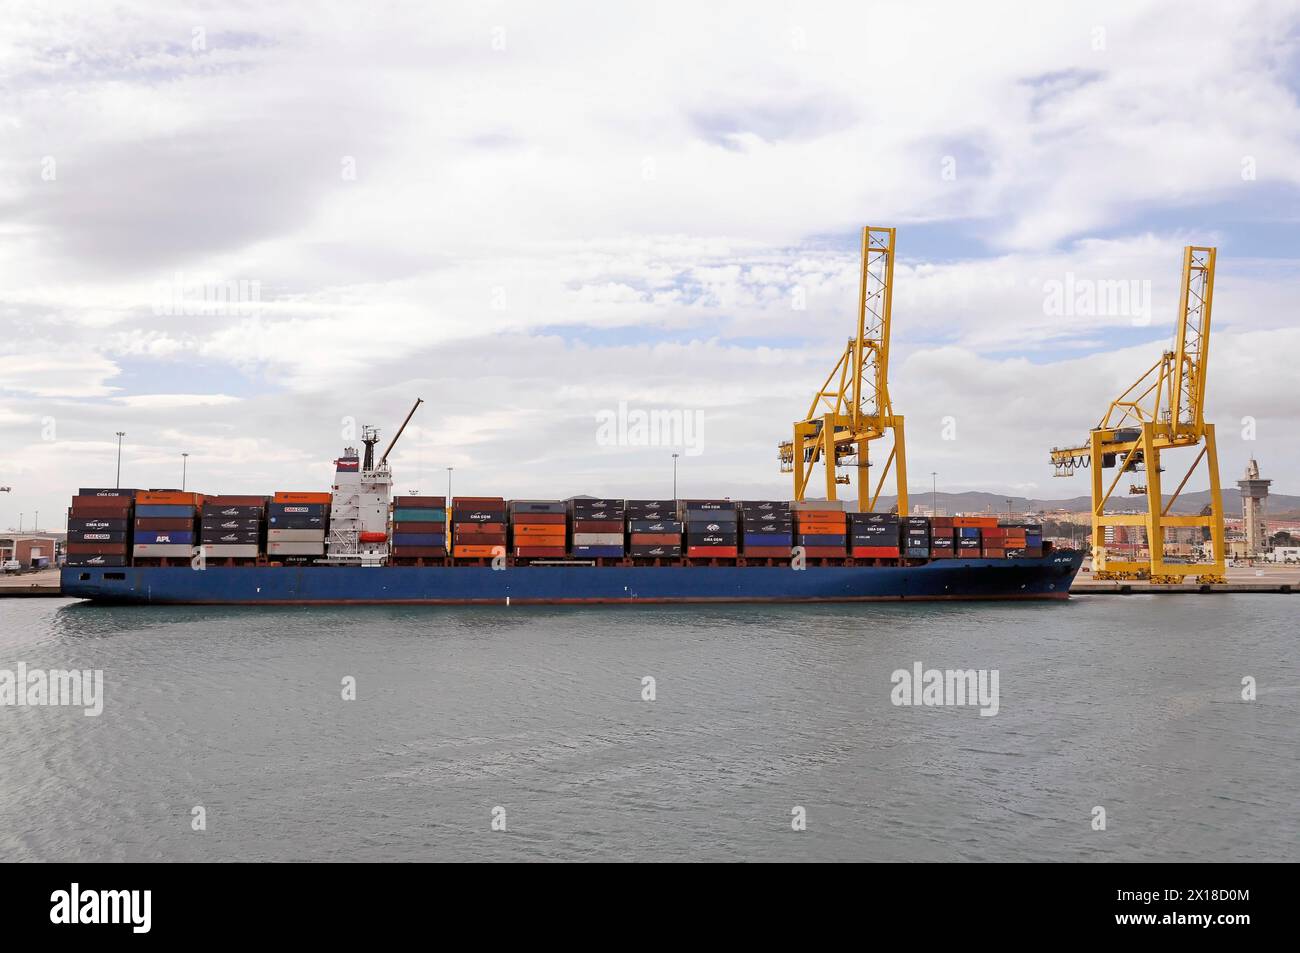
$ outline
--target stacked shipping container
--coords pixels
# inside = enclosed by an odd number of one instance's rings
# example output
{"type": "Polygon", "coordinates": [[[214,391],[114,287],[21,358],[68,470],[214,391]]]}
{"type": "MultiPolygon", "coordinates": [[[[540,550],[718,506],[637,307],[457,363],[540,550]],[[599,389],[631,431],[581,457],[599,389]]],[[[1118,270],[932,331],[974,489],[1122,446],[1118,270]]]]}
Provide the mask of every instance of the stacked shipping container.
{"type": "Polygon", "coordinates": [[[567,521],[568,505],[563,501],[534,501],[511,501],[508,508],[513,551],[514,556],[520,558],[563,558],[567,553],[567,521]]]}
{"type": "Polygon", "coordinates": [[[676,501],[628,500],[625,507],[628,537],[628,555],[639,558],[681,558],[683,524],[678,517],[676,501]]]}
{"type": "Polygon", "coordinates": [[[82,488],[73,499],[69,512],[66,551],[66,566],[122,567],[127,565],[131,535],[131,524],[135,489],[120,489],[82,488]]]}
{"type": "Polygon", "coordinates": [[[173,490],[153,490],[136,493],[135,515],[132,554],[133,558],[162,559],[189,559],[193,554],[198,538],[196,527],[199,511],[203,498],[200,494],[173,490]]]}
{"type": "Polygon", "coordinates": [[[804,501],[792,504],[795,518],[796,541],[804,550],[804,556],[811,558],[833,558],[847,556],[848,524],[843,501],[804,501]]]}
{"type": "Polygon", "coordinates": [[[506,504],[503,497],[458,497],[453,499],[452,520],[452,554],[454,558],[487,559],[504,554],[507,542],[506,504]]]}
{"type": "Polygon", "coordinates": [[[573,542],[572,553],[575,557],[590,558],[616,558],[624,556],[625,508],[624,501],[586,498],[572,498],[567,502],[572,519],[573,542]]]}
{"type": "Polygon", "coordinates": [[[263,550],[266,528],[266,514],[267,498],[254,496],[217,496],[208,498],[202,505],[199,532],[199,541],[205,558],[225,558],[256,559],[263,550]]]}
{"type": "Polygon", "coordinates": [[[739,513],[734,502],[727,500],[687,500],[678,502],[684,523],[687,556],[693,558],[735,558],[739,551],[739,513]]]}
{"type": "Polygon", "coordinates": [[[741,501],[740,506],[740,522],[742,533],[742,554],[748,558],[789,558],[791,554],[794,526],[791,504],[784,501],[741,501]]]}
{"type": "Polygon", "coordinates": [[[447,551],[446,527],[447,521],[446,498],[441,496],[422,496],[410,495],[394,499],[392,514],[391,552],[394,557],[405,559],[444,559],[447,551]]]}
{"type": "Polygon", "coordinates": [[[902,550],[905,558],[930,558],[930,538],[931,534],[930,521],[927,517],[906,517],[903,523],[903,529],[902,550]]]}
{"type": "Polygon", "coordinates": [[[267,555],[296,558],[322,556],[325,551],[325,538],[328,527],[329,510],[332,497],[330,493],[278,491],[269,507],[267,555]]]}
{"type": "Polygon", "coordinates": [[[931,521],[931,535],[930,552],[931,558],[951,558],[956,556],[954,517],[933,517],[931,521]]]}
{"type": "Polygon", "coordinates": [[[870,558],[897,559],[901,554],[901,519],[896,513],[849,513],[850,554],[856,558],[870,558]]]}

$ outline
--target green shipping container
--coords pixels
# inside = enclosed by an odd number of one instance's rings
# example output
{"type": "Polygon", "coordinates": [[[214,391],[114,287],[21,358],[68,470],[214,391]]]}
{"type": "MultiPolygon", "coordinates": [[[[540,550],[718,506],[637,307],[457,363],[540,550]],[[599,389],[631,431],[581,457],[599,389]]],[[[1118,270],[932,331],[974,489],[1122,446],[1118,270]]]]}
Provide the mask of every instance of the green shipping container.
{"type": "Polygon", "coordinates": [[[446,509],[429,509],[395,508],[393,514],[393,522],[446,522],[446,509]]]}

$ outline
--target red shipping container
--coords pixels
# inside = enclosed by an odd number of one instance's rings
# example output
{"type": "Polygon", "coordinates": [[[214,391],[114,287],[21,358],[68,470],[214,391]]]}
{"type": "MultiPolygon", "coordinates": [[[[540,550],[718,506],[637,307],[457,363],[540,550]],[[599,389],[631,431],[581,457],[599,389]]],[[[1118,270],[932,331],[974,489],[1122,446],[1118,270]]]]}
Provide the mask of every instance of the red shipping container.
{"type": "Polygon", "coordinates": [[[390,553],[396,557],[421,558],[439,558],[447,555],[445,549],[441,547],[394,546],[390,553]]]}
{"type": "Polygon", "coordinates": [[[851,555],[857,558],[899,558],[901,550],[897,547],[881,547],[857,546],[852,548],[851,555]]]}
{"type": "Polygon", "coordinates": [[[712,557],[721,558],[734,558],[739,554],[736,546],[688,546],[687,551],[688,557],[708,558],[712,557]]]}
{"type": "Polygon", "coordinates": [[[289,491],[279,491],[274,494],[274,503],[286,503],[309,504],[328,505],[332,503],[332,494],[327,492],[289,491]]]}
{"type": "Polygon", "coordinates": [[[625,529],[622,520],[574,520],[573,531],[577,533],[621,533],[625,529]]]}
{"type": "Polygon", "coordinates": [[[680,543],[681,539],[680,535],[675,533],[631,533],[630,538],[630,545],[676,545],[680,543]]]}
{"type": "Polygon", "coordinates": [[[1005,550],[1001,548],[984,547],[982,550],[982,558],[1005,558],[1005,550]]]}
{"type": "Polygon", "coordinates": [[[127,517],[129,511],[115,508],[111,509],[86,505],[73,507],[70,512],[70,516],[74,518],[115,519],[123,519],[127,517]]]}
{"type": "Polygon", "coordinates": [[[445,534],[446,526],[445,522],[431,522],[423,521],[415,522],[406,521],[393,523],[393,533],[428,533],[445,534]]]}
{"type": "Polygon", "coordinates": [[[72,501],[72,507],[74,511],[97,509],[117,513],[123,513],[132,506],[132,498],[126,497],[73,496],[72,501]]]}
{"type": "Polygon", "coordinates": [[[827,546],[815,546],[811,547],[804,547],[804,556],[812,558],[836,558],[848,556],[847,550],[841,547],[827,546]]]}
{"type": "Polygon", "coordinates": [[[398,508],[425,509],[445,509],[445,497],[439,496],[427,496],[409,495],[396,497],[393,500],[394,506],[398,508]]]}
{"type": "Polygon", "coordinates": [[[125,543],[67,543],[66,550],[67,554],[86,555],[126,555],[128,548],[125,543]]]}
{"type": "Polygon", "coordinates": [[[753,547],[747,546],[743,551],[742,555],[749,558],[791,558],[791,547],[787,546],[761,546],[753,547]]]}
{"type": "Polygon", "coordinates": [[[464,509],[488,511],[505,510],[506,506],[504,498],[494,497],[453,497],[452,504],[454,509],[464,509]]]}
{"type": "MultiPolygon", "coordinates": [[[[504,523],[455,523],[453,531],[457,538],[463,537],[500,536],[504,538],[506,530],[504,523]]],[[[444,525],[442,524],[423,524],[427,525],[444,525]]]]}
{"type": "Polygon", "coordinates": [[[516,525],[565,525],[567,521],[567,515],[562,513],[518,513],[512,515],[512,523],[516,525]]]}
{"type": "Polygon", "coordinates": [[[563,546],[554,547],[550,546],[517,546],[514,551],[515,557],[540,558],[562,558],[567,554],[563,546]]]}

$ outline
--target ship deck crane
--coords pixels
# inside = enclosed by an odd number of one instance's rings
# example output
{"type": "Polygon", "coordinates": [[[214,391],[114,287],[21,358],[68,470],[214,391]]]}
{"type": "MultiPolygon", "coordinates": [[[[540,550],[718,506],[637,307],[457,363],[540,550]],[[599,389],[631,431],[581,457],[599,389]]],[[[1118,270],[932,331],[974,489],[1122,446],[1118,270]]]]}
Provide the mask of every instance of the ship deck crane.
{"type": "Polygon", "coordinates": [[[837,472],[839,468],[856,468],[860,511],[873,511],[891,467],[895,473],[899,514],[908,513],[904,427],[904,417],[894,414],[888,391],[888,369],[896,228],[863,227],[856,337],[849,339],[844,352],[813,400],[805,418],[793,424],[793,440],[779,444],[780,471],[794,473],[794,500],[803,501],[818,462],[824,464],[826,499],[837,499],[837,485],[850,483],[850,478],[837,472]],[[869,444],[891,432],[894,442],[873,493],[869,484],[869,444]]]}
{"type": "Polygon", "coordinates": [[[1225,581],[1224,523],[1214,426],[1203,419],[1216,252],[1212,246],[1186,246],[1183,255],[1183,269],[1174,348],[1166,352],[1136,383],[1114,400],[1083,446],[1051,449],[1051,460],[1058,476],[1070,476],[1079,468],[1090,468],[1093,542],[1093,576],[1097,579],[1148,579],[1154,583],[1177,583],[1193,573],[1201,584],[1225,581]],[[1208,532],[1212,561],[1193,564],[1165,562],[1163,530],[1167,527],[1201,527],[1208,532]],[[1109,526],[1144,526],[1150,555],[1148,561],[1110,559],[1105,546],[1105,529],[1109,526]],[[1123,474],[1145,471],[1146,514],[1105,514],[1105,505],[1123,474]],[[1187,516],[1171,515],[1171,508],[1202,459],[1206,459],[1211,496],[1207,511],[1187,516]],[[1201,448],[1167,503],[1162,500],[1161,456],[1164,451],[1193,449],[1201,448]],[[1103,470],[1117,469],[1107,487],[1103,470]]]}

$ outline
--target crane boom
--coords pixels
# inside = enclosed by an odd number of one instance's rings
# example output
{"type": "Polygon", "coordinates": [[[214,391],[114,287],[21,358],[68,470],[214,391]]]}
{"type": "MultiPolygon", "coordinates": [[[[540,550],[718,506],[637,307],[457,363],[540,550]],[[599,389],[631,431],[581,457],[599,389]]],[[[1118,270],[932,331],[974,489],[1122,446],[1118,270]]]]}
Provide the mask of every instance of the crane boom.
{"type": "Polygon", "coordinates": [[[402,434],[413,415],[418,408],[423,402],[421,398],[417,398],[414,404],[388,446],[382,455],[379,462],[381,467],[385,464],[389,454],[402,434]]]}

